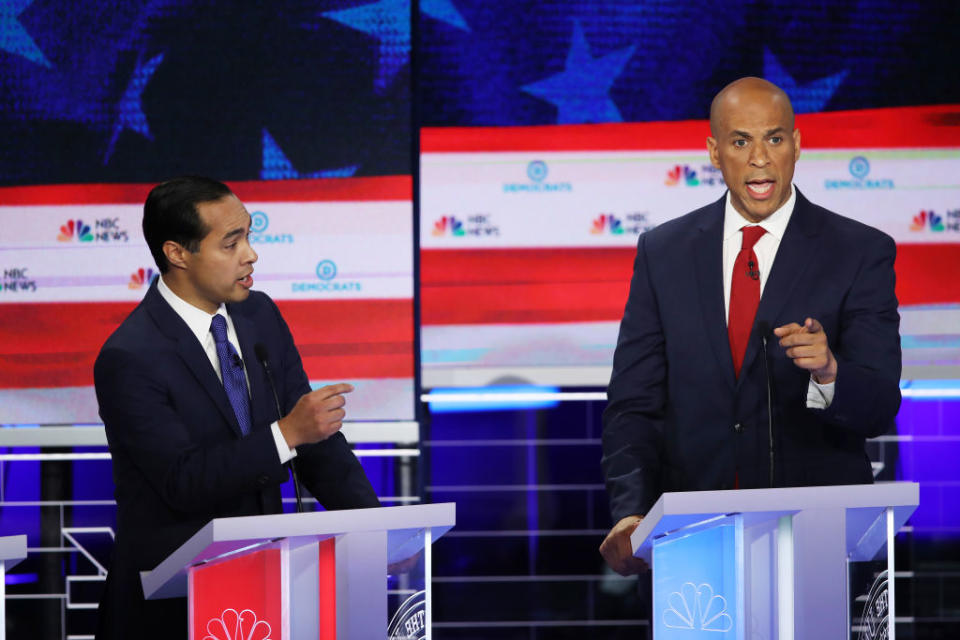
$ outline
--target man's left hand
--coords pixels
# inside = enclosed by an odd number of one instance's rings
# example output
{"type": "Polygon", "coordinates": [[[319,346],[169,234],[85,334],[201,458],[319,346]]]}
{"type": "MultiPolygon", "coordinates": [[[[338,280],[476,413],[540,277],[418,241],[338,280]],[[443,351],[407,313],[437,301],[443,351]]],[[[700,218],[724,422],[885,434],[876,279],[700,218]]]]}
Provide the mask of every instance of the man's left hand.
{"type": "Polygon", "coordinates": [[[815,382],[819,384],[827,384],[835,381],[837,370],[837,362],[828,345],[827,337],[821,324],[816,319],[807,317],[803,325],[792,323],[774,329],[774,333],[779,339],[780,346],[784,348],[787,356],[791,358],[795,365],[810,372],[815,382]]]}

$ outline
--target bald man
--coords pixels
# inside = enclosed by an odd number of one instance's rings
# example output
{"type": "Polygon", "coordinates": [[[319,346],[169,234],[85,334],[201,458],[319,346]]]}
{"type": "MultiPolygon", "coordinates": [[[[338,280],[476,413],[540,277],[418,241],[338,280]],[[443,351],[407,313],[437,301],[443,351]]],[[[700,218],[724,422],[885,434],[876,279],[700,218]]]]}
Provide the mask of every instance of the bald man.
{"type": "Polygon", "coordinates": [[[707,147],[712,164],[721,171],[728,190],[720,200],[640,235],[631,286],[620,330],[603,422],[603,465],[614,525],[599,549],[610,566],[624,576],[645,568],[631,553],[629,536],[662,492],[745,488],[872,483],[873,475],[864,440],[888,432],[899,408],[901,357],[894,269],[895,243],[879,231],[812,204],[791,184],[802,141],[788,96],[776,86],[759,78],[742,78],[724,88],[712,102],[707,147]]]}

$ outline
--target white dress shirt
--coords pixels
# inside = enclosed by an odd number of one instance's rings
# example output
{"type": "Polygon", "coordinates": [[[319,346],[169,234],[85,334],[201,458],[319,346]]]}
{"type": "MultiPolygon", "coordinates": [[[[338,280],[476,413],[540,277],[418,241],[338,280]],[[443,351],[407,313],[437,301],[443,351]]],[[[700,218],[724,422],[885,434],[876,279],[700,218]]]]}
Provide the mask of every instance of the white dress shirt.
{"type": "MultiPolygon", "coordinates": [[[[796,189],[791,187],[791,195],[785,203],[769,216],[755,226],[761,226],[766,232],[754,245],[760,276],[760,290],[762,294],[780,244],[794,209],[796,200],[796,189]]],[[[742,245],[742,227],[755,225],[745,218],[734,208],[728,190],[726,198],[723,233],[723,269],[725,316],[729,323],[729,308],[734,264],[742,245]]],[[[808,388],[806,407],[824,410],[831,404],[834,394],[835,382],[819,385],[811,376],[808,388]]],[[[797,322],[803,322],[803,317],[797,322]]]]}
{"type": "MultiPolygon", "coordinates": [[[[222,374],[214,338],[210,329],[212,318],[216,315],[221,315],[226,319],[227,339],[239,355],[241,352],[235,328],[224,304],[220,306],[215,314],[210,314],[182,299],[169,288],[161,275],[158,279],[158,292],[184,322],[196,337],[202,347],[218,377],[222,381],[222,374]]],[[[281,464],[296,456],[296,450],[288,447],[277,422],[272,422],[271,428],[281,464]]],[[[246,377],[246,367],[243,368],[244,375],[249,392],[249,381],[246,377]]]]}

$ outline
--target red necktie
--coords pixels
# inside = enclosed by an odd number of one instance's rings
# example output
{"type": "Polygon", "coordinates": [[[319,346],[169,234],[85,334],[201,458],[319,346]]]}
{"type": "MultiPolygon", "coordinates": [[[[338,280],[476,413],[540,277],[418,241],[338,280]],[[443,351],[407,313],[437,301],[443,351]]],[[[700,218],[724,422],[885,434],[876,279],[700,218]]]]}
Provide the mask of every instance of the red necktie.
{"type": "Polygon", "coordinates": [[[760,298],[760,278],[758,261],[753,248],[759,238],[767,232],[761,226],[744,226],[742,230],[742,247],[736,258],[733,269],[730,296],[728,327],[728,335],[736,376],[739,376],[760,298]]]}

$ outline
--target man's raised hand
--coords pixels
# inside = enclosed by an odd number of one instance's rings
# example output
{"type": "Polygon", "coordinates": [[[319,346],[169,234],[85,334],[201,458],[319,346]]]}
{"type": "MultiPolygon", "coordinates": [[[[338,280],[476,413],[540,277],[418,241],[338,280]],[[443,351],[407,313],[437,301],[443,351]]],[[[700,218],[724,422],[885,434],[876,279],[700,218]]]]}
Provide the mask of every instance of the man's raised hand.
{"type": "Polygon", "coordinates": [[[774,333],[779,339],[780,346],[784,348],[787,356],[791,358],[796,366],[809,371],[818,384],[827,384],[835,381],[837,370],[837,362],[828,345],[827,337],[820,322],[813,318],[807,317],[802,325],[791,323],[774,329],[774,333]]]}
{"type": "Polygon", "coordinates": [[[345,394],[354,390],[353,386],[347,383],[339,383],[320,388],[302,396],[289,414],[277,422],[288,446],[292,449],[299,445],[313,443],[325,440],[341,429],[345,413],[345,394]]]}

